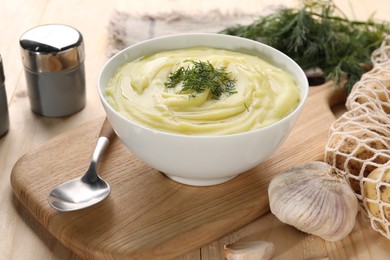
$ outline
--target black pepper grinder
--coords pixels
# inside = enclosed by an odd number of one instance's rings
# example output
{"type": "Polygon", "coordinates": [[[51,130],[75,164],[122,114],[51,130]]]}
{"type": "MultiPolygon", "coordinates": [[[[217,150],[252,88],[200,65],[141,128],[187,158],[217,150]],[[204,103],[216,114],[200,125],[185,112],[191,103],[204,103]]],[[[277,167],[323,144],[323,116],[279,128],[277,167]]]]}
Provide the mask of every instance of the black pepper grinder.
{"type": "Polygon", "coordinates": [[[74,28],[66,25],[56,24],[49,24],[35,27],[24,33],[20,39],[21,51],[31,108],[34,113],[44,116],[51,117],[61,117],[73,114],[84,108],[86,100],[84,60],[85,56],[83,38],[80,32],[74,28]]]}
{"type": "Polygon", "coordinates": [[[5,84],[5,77],[3,68],[3,64],[1,56],[0,57],[0,136],[2,136],[8,131],[9,127],[9,118],[8,105],[6,93],[5,84]]]}

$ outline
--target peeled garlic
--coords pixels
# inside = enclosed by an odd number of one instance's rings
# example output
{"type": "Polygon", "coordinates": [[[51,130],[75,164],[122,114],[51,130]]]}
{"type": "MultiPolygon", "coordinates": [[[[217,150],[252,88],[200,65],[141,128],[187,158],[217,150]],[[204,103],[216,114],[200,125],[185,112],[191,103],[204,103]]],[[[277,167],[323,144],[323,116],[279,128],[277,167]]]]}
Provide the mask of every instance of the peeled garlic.
{"type": "Polygon", "coordinates": [[[291,225],[304,232],[318,236],[328,241],[337,241],[342,239],[348,235],[354,226],[355,220],[358,210],[358,202],[354,193],[346,181],[342,178],[334,174],[331,166],[323,162],[309,162],[291,168],[273,178],[269,186],[268,192],[271,212],[281,221],[287,224],[291,225]]]}
{"type": "Polygon", "coordinates": [[[263,241],[257,240],[259,241],[246,241],[238,242],[229,245],[225,245],[224,249],[225,255],[227,260],[267,260],[271,258],[274,253],[274,246],[272,242],[263,241]]]}

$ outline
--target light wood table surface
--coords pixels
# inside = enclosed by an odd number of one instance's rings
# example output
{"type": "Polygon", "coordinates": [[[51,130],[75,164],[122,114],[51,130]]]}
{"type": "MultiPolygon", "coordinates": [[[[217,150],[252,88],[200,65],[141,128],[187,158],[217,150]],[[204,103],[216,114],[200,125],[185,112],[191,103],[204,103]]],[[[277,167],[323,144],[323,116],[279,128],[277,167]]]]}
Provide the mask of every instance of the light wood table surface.
{"type": "MultiPolygon", "coordinates": [[[[140,13],[166,11],[171,9],[196,10],[205,11],[220,5],[222,9],[233,10],[240,8],[245,12],[271,4],[281,4],[294,5],[298,1],[213,1],[209,0],[201,1],[148,1],[82,0],[84,1],[72,0],[65,1],[57,0],[0,0],[0,53],[3,59],[11,124],[9,132],[0,139],[0,259],[78,259],[78,257],[65,248],[41,227],[25,210],[13,195],[9,179],[13,167],[18,158],[28,151],[57,135],[64,133],[105,114],[98,98],[96,83],[100,69],[107,59],[106,51],[108,42],[107,27],[111,15],[116,8],[140,13]],[[48,118],[37,116],[31,112],[20,54],[19,38],[25,31],[35,26],[47,23],[61,23],[70,25],[80,30],[84,37],[86,54],[87,105],[81,112],[66,118],[48,118]]],[[[368,222],[359,216],[354,229],[350,236],[338,243],[329,243],[315,237],[305,235],[279,221],[269,213],[231,234],[200,249],[189,253],[179,259],[223,259],[223,245],[237,239],[258,239],[272,241],[278,249],[273,259],[390,259],[390,242],[372,230],[368,222]]],[[[375,12],[376,19],[390,20],[390,6],[388,0],[336,0],[335,4],[349,17],[355,19],[366,19],[375,12]]]]}

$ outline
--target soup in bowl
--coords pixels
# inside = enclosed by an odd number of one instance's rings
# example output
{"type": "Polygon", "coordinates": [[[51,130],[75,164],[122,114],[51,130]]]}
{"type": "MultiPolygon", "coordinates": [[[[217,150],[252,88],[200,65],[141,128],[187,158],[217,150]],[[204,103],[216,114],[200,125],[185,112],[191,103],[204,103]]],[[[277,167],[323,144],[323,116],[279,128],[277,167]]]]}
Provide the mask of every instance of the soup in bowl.
{"type": "Polygon", "coordinates": [[[121,140],[129,150],[150,166],[162,172],[172,179],[185,184],[201,186],[213,185],[225,182],[263,162],[279,147],[289,134],[307,98],[308,92],[308,82],[302,69],[291,59],[276,49],[258,42],[238,37],[217,34],[197,33],[166,36],[145,41],[124,49],[107,61],[99,75],[98,86],[99,95],[110,123],[121,140]]]}

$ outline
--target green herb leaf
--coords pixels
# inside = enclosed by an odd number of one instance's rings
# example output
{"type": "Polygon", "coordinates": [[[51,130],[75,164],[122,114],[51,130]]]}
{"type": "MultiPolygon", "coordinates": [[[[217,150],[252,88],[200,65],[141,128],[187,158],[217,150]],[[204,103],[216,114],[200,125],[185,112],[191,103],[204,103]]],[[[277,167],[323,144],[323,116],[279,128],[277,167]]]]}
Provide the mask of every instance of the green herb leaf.
{"type": "Polygon", "coordinates": [[[219,33],[239,36],[263,42],[280,50],[296,61],[303,69],[320,68],[326,80],[332,80],[335,84],[339,84],[342,77],[347,77],[347,81],[344,87],[347,94],[365,71],[363,64],[371,66],[371,55],[374,50],[379,47],[386,34],[390,34],[390,27],[388,23],[373,22],[372,18],[365,22],[348,20],[347,18],[338,16],[336,12],[341,13],[331,1],[302,1],[303,6],[299,9],[283,8],[269,15],[260,18],[249,25],[240,25],[228,28],[219,33]]]}
{"type": "Polygon", "coordinates": [[[181,67],[174,72],[170,73],[168,77],[168,81],[164,83],[167,88],[173,88],[181,84],[181,88],[180,93],[190,92],[192,97],[201,92],[203,92],[207,87],[210,91],[212,99],[220,99],[221,95],[225,93],[229,95],[236,93],[235,88],[236,79],[232,79],[230,76],[230,73],[226,72],[224,67],[220,68],[214,68],[210,62],[198,61],[189,60],[191,61],[185,61],[192,63],[193,66],[181,67]]]}

